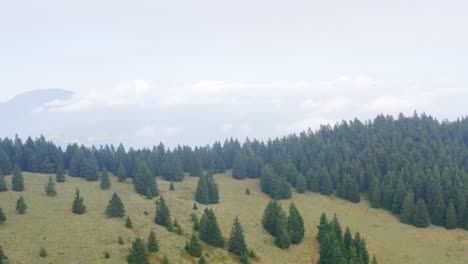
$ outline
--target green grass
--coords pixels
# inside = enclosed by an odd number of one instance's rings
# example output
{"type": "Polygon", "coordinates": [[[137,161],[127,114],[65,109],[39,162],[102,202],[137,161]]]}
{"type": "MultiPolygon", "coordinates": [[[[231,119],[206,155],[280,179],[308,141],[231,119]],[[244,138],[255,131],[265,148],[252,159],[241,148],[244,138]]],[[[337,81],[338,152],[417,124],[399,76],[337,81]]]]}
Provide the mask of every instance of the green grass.
{"type": "MultiPolygon", "coordinates": [[[[163,254],[167,254],[172,263],[196,263],[194,259],[184,253],[184,245],[191,231],[190,213],[192,212],[193,199],[197,178],[188,177],[181,183],[174,183],[176,191],[169,191],[169,182],[159,180],[158,185],[170,208],[173,217],[177,217],[185,232],[184,236],[176,235],[153,223],[155,209],[154,202],[136,194],[130,181],[118,184],[115,177],[111,177],[112,185],[111,190],[101,190],[98,182],[87,182],[82,179],[67,177],[66,183],[56,183],[57,197],[49,197],[43,192],[48,175],[24,173],[26,192],[18,193],[10,191],[0,194],[0,205],[6,213],[7,221],[0,228],[0,244],[12,263],[126,263],[125,259],[132,239],[139,235],[146,240],[150,230],[154,230],[159,241],[161,252],[152,255],[152,263],[158,263],[163,254]],[[118,192],[134,225],[134,229],[124,228],[124,219],[108,219],[105,215],[105,208],[113,192],[118,192]],[[88,212],[83,215],[75,215],[71,213],[71,205],[76,187],[81,190],[88,212]],[[24,197],[29,208],[24,216],[15,213],[15,202],[21,193],[24,197]],[[41,246],[47,250],[48,256],[40,259],[38,252],[41,246]],[[119,234],[124,238],[125,244],[120,246],[117,242],[119,234]],[[104,259],[104,252],[110,252],[111,259],[104,259]]],[[[258,180],[232,180],[229,174],[215,176],[220,188],[220,204],[214,206],[219,223],[225,237],[229,235],[232,222],[235,216],[239,217],[244,229],[248,246],[254,249],[259,257],[259,263],[315,263],[318,258],[318,244],[315,237],[320,214],[325,211],[330,217],[336,212],[343,226],[349,226],[353,232],[359,230],[366,240],[370,252],[377,255],[379,262],[392,264],[411,263],[437,264],[442,263],[465,263],[468,259],[468,232],[461,230],[447,230],[437,227],[419,229],[399,223],[398,219],[383,210],[370,208],[367,202],[354,204],[341,200],[312,193],[300,194],[293,193],[293,199],[304,218],[306,226],[306,236],[303,242],[286,250],[277,249],[273,243],[273,238],[264,231],[261,225],[261,217],[269,198],[260,191],[258,180]],[[252,195],[245,195],[246,186],[250,189],[252,195]]],[[[236,259],[223,250],[205,247],[205,251],[209,253],[209,263],[237,263],[236,259]]],[[[281,201],[285,210],[291,201],[281,201]]],[[[200,216],[205,206],[199,205],[198,215],[200,216]]]]}

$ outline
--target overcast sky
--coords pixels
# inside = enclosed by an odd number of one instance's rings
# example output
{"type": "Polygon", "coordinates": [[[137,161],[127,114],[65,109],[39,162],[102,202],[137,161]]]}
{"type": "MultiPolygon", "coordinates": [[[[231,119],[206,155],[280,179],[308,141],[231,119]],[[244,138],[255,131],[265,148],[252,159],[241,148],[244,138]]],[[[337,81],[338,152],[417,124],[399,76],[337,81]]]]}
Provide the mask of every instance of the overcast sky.
{"type": "Polygon", "coordinates": [[[31,132],[22,127],[17,128],[18,134],[42,133],[60,141],[78,141],[88,144],[116,143],[120,141],[137,146],[150,145],[160,141],[176,144],[203,144],[227,137],[267,138],[356,117],[366,120],[380,113],[397,114],[401,112],[409,115],[415,110],[451,120],[468,114],[468,4],[464,1],[374,1],[310,1],[239,0],[235,1],[118,1],[114,0],[88,1],[42,1],[2,0],[0,4],[0,101],[4,102],[16,95],[30,90],[56,88],[76,92],[71,99],[50,101],[33,109],[34,113],[44,112],[57,113],[73,118],[84,115],[108,120],[105,126],[93,125],[72,133],[66,123],[50,132],[45,126],[31,132]],[[108,121],[122,122],[114,113],[121,113],[125,120],[135,119],[131,126],[119,129],[108,121]]]}

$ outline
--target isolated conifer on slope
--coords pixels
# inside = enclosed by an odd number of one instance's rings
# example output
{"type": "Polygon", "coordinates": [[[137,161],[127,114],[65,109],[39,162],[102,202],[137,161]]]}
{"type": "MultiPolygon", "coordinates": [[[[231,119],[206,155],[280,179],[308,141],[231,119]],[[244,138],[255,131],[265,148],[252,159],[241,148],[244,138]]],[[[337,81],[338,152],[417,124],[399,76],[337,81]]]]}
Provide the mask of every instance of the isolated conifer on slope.
{"type": "Polygon", "coordinates": [[[208,185],[206,180],[206,176],[203,175],[199,177],[196,190],[195,197],[195,201],[202,204],[209,204],[209,198],[208,185]]]}
{"type": "Polygon", "coordinates": [[[136,238],[132,245],[132,248],[130,249],[130,253],[127,258],[127,260],[128,264],[150,264],[148,251],[147,253],[145,244],[142,239],[138,237],[139,238],[136,238]]]}
{"type": "Polygon", "coordinates": [[[21,195],[17,201],[16,204],[16,212],[19,214],[25,214],[27,207],[27,206],[24,199],[22,195],[21,195]]]}
{"type": "Polygon", "coordinates": [[[14,167],[12,177],[12,190],[15,191],[19,192],[24,191],[24,181],[21,170],[20,169],[18,165],[16,164],[14,167]]]}
{"type": "Polygon", "coordinates": [[[159,245],[155,234],[154,231],[150,231],[150,233],[148,237],[147,246],[148,252],[152,253],[160,251],[159,250],[159,245]]]}
{"type": "Polygon", "coordinates": [[[445,218],[445,227],[448,229],[453,229],[457,228],[457,217],[455,208],[452,202],[451,202],[447,208],[445,218]]]}
{"type": "Polygon", "coordinates": [[[228,243],[228,251],[239,256],[247,252],[247,248],[244,234],[243,229],[240,223],[238,218],[236,217],[234,220],[231,231],[230,236],[228,243]]]}
{"type": "Polygon", "coordinates": [[[222,236],[214,211],[211,209],[205,208],[203,215],[200,222],[200,229],[199,231],[201,240],[214,247],[223,248],[225,244],[224,239],[222,236]]]}
{"type": "Polygon", "coordinates": [[[131,219],[128,215],[125,222],[125,227],[130,229],[133,228],[133,224],[131,219]]]}
{"type": "Polygon", "coordinates": [[[204,256],[202,255],[199,259],[198,264],[207,264],[207,262],[204,256]]]}
{"type": "Polygon", "coordinates": [[[121,162],[120,164],[117,171],[117,177],[119,182],[124,182],[127,178],[127,173],[125,169],[125,168],[121,162]]]}
{"type": "Polygon", "coordinates": [[[303,219],[294,203],[291,203],[289,210],[289,215],[287,221],[287,227],[288,233],[291,239],[291,243],[295,244],[299,244],[301,242],[304,237],[304,232],[305,232],[303,219]]]}
{"type": "Polygon", "coordinates": [[[281,214],[276,224],[275,239],[275,245],[280,248],[284,249],[289,247],[291,243],[291,241],[287,230],[287,226],[286,217],[283,211],[281,214]]]}
{"type": "Polygon", "coordinates": [[[101,174],[100,181],[100,185],[101,189],[106,190],[106,189],[110,189],[111,185],[108,173],[106,168],[104,167],[102,172],[101,174]]]}
{"type": "Polygon", "coordinates": [[[199,242],[197,236],[194,234],[192,234],[189,242],[186,242],[185,249],[189,255],[193,256],[194,257],[200,257],[202,254],[202,247],[199,242]]]}
{"type": "Polygon", "coordinates": [[[0,168],[0,192],[4,192],[8,190],[8,189],[5,177],[2,172],[0,168]]]}
{"type": "Polygon", "coordinates": [[[164,198],[161,196],[156,206],[156,211],[155,220],[154,218],[155,223],[159,225],[164,226],[169,230],[173,229],[172,228],[171,217],[169,209],[166,203],[164,198]]]}
{"type": "Polygon", "coordinates": [[[414,194],[412,193],[408,193],[405,198],[402,207],[402,211],[400,217],[400,221],[403,223],[407,224],[411,224],[413,223],[414,207],[414,194]]]}
{"type": "Polygon", "coordinates": [[[430,225],[430,218],[427,207],[423,199],[419,198],[416,204],[416,205],[413,216],[413,225],[417,227],[426,227],[430,225]]]}
{"type": "Polygon", "coordinates": [[[161,261],[161,264],[170,264],[169,260],[167,256],[168,255],[164,255],[161,261]]]}
{"type": "Polygon", "coordinates": [[[72,206],[72,212],[76,214],[84,214],[86,211],[86,206],[84,205],[84,201],[83,197],[80,196],[80,192],[78,188],[75,193],[75,197],[72,206]]]}
{"type": "Polygon", "coordinates": [[[137,162],[137,165],[134,180],[134,185],[136,192],[142,195],[147,195],[148,197],[149,193],[150,193],[152,197],[155,197],[159,195],[159,193],[155,177],[152,173],[146,161],[142,160],[141,160],[137,162]]]}
{"type": "Polygon", "coordinates": [[[65,182],[65,178],[63,165],[59,165],[57,168],[56,173],[56,181],[59,182],[65,182]]]}
{"type": "Polygon", "coordinates": [[[271,200],[265,209],[262,220],[262,224],[265,230],[267,230],[269,234],[273,235],[271,236],[276,236],[276,234],[277,228],[276,228],[278,221],[282,214],[284,214],[282,211],[281,205],[275,200],[271,200]]]}
{"type": "Polygon", "coordinates": [[[44,187],[45,191],[47,195],[48,196],[52,197],[57,195],[55,188],[55,183],[51,176],[49,176],[47,184],[44,187]]]}
{"type": "Polygon", "coordinates": [[[4,213],[2,208],[0,206],[0,224],[4,223],[6,221],[6,217],[4,213]]]}
{"type": "Polygon", "coordinates": [[[124,206],[119,196],[115,193],[112,196],[112,197],[108,204],[106,209],[106,213],[108,217],[124,217],[125,215],[125,211],[124,206]]]}

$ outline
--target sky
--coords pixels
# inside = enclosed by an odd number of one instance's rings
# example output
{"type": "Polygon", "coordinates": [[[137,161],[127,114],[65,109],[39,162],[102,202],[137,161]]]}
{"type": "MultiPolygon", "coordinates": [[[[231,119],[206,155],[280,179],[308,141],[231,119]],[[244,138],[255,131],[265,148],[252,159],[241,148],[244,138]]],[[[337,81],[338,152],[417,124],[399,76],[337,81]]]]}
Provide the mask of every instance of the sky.
{"type": "Polygon", "coordinates": [[[402,112],[408,116],[415,111],[431,114],[441,120],[468,115],[468,21],[466,1],[362,1],[274,1],[270,0],[230,1],[108,1],[41,1],[1,0],[0,8],[0,102],[6,102],[14,96],[28,91],[42,89],[61,89],[75,92],[71,98],[42,102],[31,110],[32,117],[63,118],[70,121],[52,129],[47,122],[32,129],[23,124],[4,132],[0,136],[12,136],[13,131],[24,136],[44,134],[60,142],[77,141],[85,144],[124,143],[136,146],[149,146],[161,141],[171,144],[206,144],[229,137],[265,139],[337,122],[357,118],[367,121],[380,113],[395,115],[402,112]]]}

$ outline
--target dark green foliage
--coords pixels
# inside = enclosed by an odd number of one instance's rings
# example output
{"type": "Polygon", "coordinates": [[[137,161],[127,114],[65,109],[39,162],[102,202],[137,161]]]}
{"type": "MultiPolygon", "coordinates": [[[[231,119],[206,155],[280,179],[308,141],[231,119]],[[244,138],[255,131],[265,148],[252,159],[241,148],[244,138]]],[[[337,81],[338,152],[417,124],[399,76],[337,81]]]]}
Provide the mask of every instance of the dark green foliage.
{"type": "Polygon", "coordinates": [[[457,217],[455,207],[451,202],[447,208],[445,218],[445,227],[448,229],[453,229],[457,228],[457,217]]]}
{"type": "Polygon", "coordinates": [[[198,231],[200,226],[200,223],[198,217],[195,213],[192,213],[191,216],[191,220],[193,223],[193,230],[198,231]]]}
{"type": "Polygon", "coordinates": [[[115,193],[111,196],[113,197],[110,199],[106,209],[106,215],[111,218],[114,217],[124,217],[125,215],[125,211],[124,206],[119,196],[115,193]]]}
{"type": "Polygon", "coordinates": [[[117,172],[117,177],[119,182],[124,182],[127,178],[127,173],[123,164],[121,163],[120,162],[117,172]]]}
{"type": "Polygon", "coordinates": [[[136,192],[142,195],[151,195],[151,197],[155,197],[159,195],[159,192],[157,188],[157,185],[155,177],[151,172],[151,171],[148,166],[146,161],[141,160],[136,163],[138,164],[137,165],[134,180],[134,185],[136,192]]]}
{"type": "Polygon", "coordinates": [[[371,264],[378,264],[377,260],[374,254],[372,260],[371,264]]]}
{"type": "Polygon", "coordinates": [[[57,193],[55,189],[55,183],[52,177],[50,176],[49,176],[47,184],[44,187],[46,193],[48,197],[53,197],[57,195],[57,193]]]}
{"type": "Polygon", "coordinates": [[[333,187],[332,182],[330,178],[330,176],[327,170],[326,169],[322,169],[320,175],[320,193],[324,195],[329,195],[333,194],[333,187]]]}
{"type": "Polygon", "coordinates": [[[173,182],[171,182],[170,185],[169,189],[170,191],[174,191],[175,189],[173,182]]]}
{"type": "Polygon", "coordinates": [[[17,192],[21,192],[24,191],[24,181],[21,170],[17,164],[16,163],[13,170],[12,179],[12,190],[17,192]]]}
{"type": "Polygon", "coordinates": [[[212,204],[217,204],[219,201],[219,193],[218,186],[216,183],[212,174],[208,174],[206,178],[207,182],[209,198],[209,203],[212,204]]]}
{"type": "Polygon", "coordinates": [[[207,262],[204,256],[202,255],[199,259],[198,264],[207,264],[207,262]]]}
{"type": "Polygon", "coordinates": [[[289,248],[289,247],[291,243],[291,239],[288,233],[287,226],[286,217],[282,211],[281,215],[278,219],[276,224],[275,239],[275,245],[280,248],[283,249],[289,248]]]}
{"type": "Polygon", "coordinates": [[[198,207],[196,203],[195,202],[192,208],[194,210],[198,210],[198,207]]]}
{"type": "Polygon", "coordinates": [[[124,240],[120,235],[118,238],[118,240],[117,240],[119,245],[123,245],[124,244],[124,240]]]}
{"type": "Polygon", "coordinates": [[[65,182],[65,175],[63,165],[59,165],[57,168],[56,173],[56,181],[59,182],[65,182]]]}
{"type": "Polygon", "coordinates": [[[159,250],[159,246],[158,241],[154,232],[155,231],[150,231],[150,233],[148,237],[147,246],[147,248],[148,252],[152,253],[160,251],[159,250]]]}
{"type": "Polygon", "coordinates": [[[400,216],[400,221],[403,223],[408,224],[412,224],[413,222],[414,206],[415,208],[414,201],[414,197],[413,193],[408,193],[405,198],[403,204],[402,208],[402,212],[400,216]]]}
{"type": "Polygon", "coordinates": [[[250,262],[248,256],[249,255],[245,252],[244,252],[240,255],[239,259],[240,263],[243,264],[249,264],[250,262]]]}
{"type": "Polygon", "coordinates": [[[231,231],[230,236],[228,243],[228,251],[239,256],[240,256],[245,253],[247,253],[247,247],[246,245],[244,233],[241,225],[237,216],[234,220],[231,231]]]}
{"type": "Polygon", "coordinates": [[[166,227],[170,232],[172,230],[172,226],[171,219],[170,211],[166,203],[164,198],[161,196],[156,205],[156,214],[154,220],[156,224],[166,227]]]}
{"type": "Polygon", "coordinates": [[[200,222],[200,227],[199,231],[201,240],[214,247],[223,248],[225,244],[224,239],[222,236],[214,211],[211,209],[205,208],[203,215],[200,222]]]}
{"type": "Polygon", "coordinates": [[[7,175],[11,174],[12,170],[12,164],[9,157],[5,151],[4,152],[3,148],[0,148],[0,170],[6,175],[7,175]]]}
{"type": "Polygon", "coordinates": [[[7,262],[5,261],[9,258],[4,254],[2,247],[0,245],[0,264],[3,264],[7,262]]]}
{"type": "Polygon", "coordinates": [[[348,200],[352,202],[357,203],[360,201],[359,186],[355,178],[354,178],[349,175],[345,175],[342,183],[338,189],[337,194],[337,196],[343,199],[348,200]]]}
{"type": "Polygon", "coordinates": [[[127,216],[125,222],[125,227],[129,229],[132,229],[133,228],[133,224],[131,219],[130,216],[127,216]]]}
{"type": "Polygon", "coordinates": [[[6,221],[6,217],[4,213],[2,208],[0,206],[0,224],[4,223],[6,221]]]}
{"type": "Polygon", "coordinates": [[[284,213],[280,204],[275,200],[271,200],[265,209],[262,219],[262,224],[264,228],[270,235],[275,236],[276,236],[277,225],[280,217],[285,214],[284,213]]]}
{"type": "Polygon", "coordinates": [[[111,185],[111,184],[108,173],[106,168],[104,167],[101,174],[100,181],[100,185],[101,189],[105,190],[110,189],[111,185]]]}
{"type": "Polygon", "coordinates": [[[39,251],[39,256],[42,257],[47,257],[47,255],[48,255],[46,250],[44,249],[46,248],[41,247],[39,251]]]}
{"type": "Polygon", "coordinates": [[[164,255],[161,261],[161,264],[170,264],[169,260],[167,256],[168,255],[164,255]]]}
{"type": "Polygon", "coordinates": [[[106,259],[110,259],[110,253],[108,252],[104,252],[104,258],[106,259]]]}
{"type": "Polygon", "coordinates": [[[273,199],[289,199],[291,196],[291,189],[290,185],[285,178],[278,176],[271,165],[265,165],[262,169],[261,174],[261,178],[260,182],[262,191],[267,194],[273,199]]]}
{"type": "Polygon", "coordinates": [[[413,225],[420,228],[422,227],[426,227],[430,225],[430,219],[426,204],[422,198],[419,198],[417,202],[414,210],[413,219],[413,225]]]}
{"type": "Polygon", "coordinates": [[[219,199],[219,194],[218,187],[212,175],[207,175],[205,176],[203,175],[199,178],[195,195],[195,201],[202,204],[214,204],[218,203],[219,199]]]}
{"type": "Polygon", "coordinates": [[[246,188],[245,193],[246,195],[250,195],[250,189],[248,188],[246,188]]]}
{"type": "Polygon", "coordinates": [[[16,212],[19,214],[25,214],[27,209],[27,206],[25,201],[22,195],[21,195],[17,201],[16,204],[16,212]]]}
{"type": "Polygon", "coordinates": [[[299,193],[304,193],[307,187],[306,179],[302,173],[299,173],[296,179],[296,191],[299,193]]]}
{"type": "Polygon", "coordinates": [[[239,151],[235,156],[232,168],[232,177],[235,179],[245,179],[247,176],[247,162],[244,153],[243,153],[239,151]]]}
{"type": "Polygon", "coordinates": [[[91,157],[86,159],[81,163],[80,168],[80,177],[84,178],[88,181],[98,181],[99,179],[99,171],[96,159],[93,157],[91,157]]]}
{"type": "Polygon", "coordinates": [[[132,247],[129,254],[127,258],[127,262],[130,264],[150,264],[149,256],[144,242],[140,237],[136,238],[132,245],[132,247]]]}
{"type": "Polygon", "coordinates": [[[75,193],[75,197],[73,201],[72,208],[72,212],[76,214],[84,214],[86,211],[86,206],[84,205],[84,201],[83,197],[80,196],[80,192],[78,188],[75,193]]]}
{"type": "Polygon", "coordinates": [[[197,237],[195,234],[192,234],[189,242],[186,242],[185,249],[189,255],[199,258],[202,254],[202,246],[201,246],[197,237]]]}
{"type": "Polygon", "coordinates": [[[289,208],[289,214],[287,220],[287,228],[290,239],[292,244],[298,244],[303,240],[305,231],[303,219],[294,203],[291,203],[290,207],[289,208]]]}
{"type": "Polygon", "coordinates": [[[177,218],[175,218],[172,225],[172,231],[170,228],[169,230],[174,232],[175,233],[179,235],[182,235],[183,234],[183,230],[181,226],[178,223],[177,218]]]}
{"type": "Polygon", "coordinates": [[[164,179],[168,181],[179,182],[183,181],[184,177],[184,174],[182,162],[178,155],[176,153],[172,153],[168,152],[164,161],[163,162],[161,169],[161,174],[164,179]]]}
{"type": "Polygon", "coordinates": [[[8,189],[5,177],[0,169],[0,192],[4,192],[9,190],[8,189]]]}
{"type": "Polygon", "coordinates": [[[369,188],[369,199],[371,207],[376,208],[380,208],[381,206],[381,199],[382,199],[380,182],[378,178],[377,177],[373,177],[369,188]]]}

